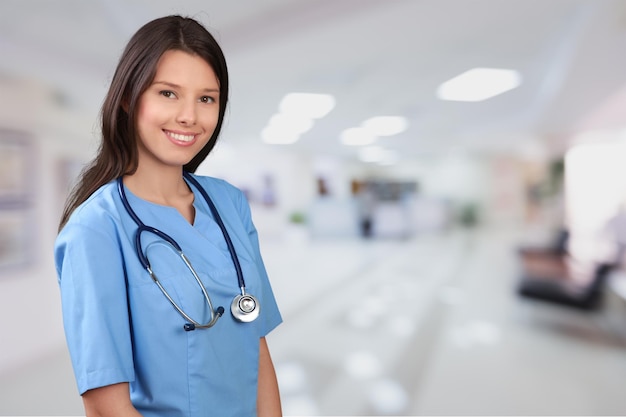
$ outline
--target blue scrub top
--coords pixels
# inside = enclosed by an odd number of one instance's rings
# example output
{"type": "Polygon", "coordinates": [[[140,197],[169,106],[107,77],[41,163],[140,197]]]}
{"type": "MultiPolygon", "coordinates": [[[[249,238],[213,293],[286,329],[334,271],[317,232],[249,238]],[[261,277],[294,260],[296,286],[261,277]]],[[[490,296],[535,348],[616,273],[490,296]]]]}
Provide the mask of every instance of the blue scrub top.
{"type": "MultiPolygon", "coordinates": [[[[132,403],[145,416],[255,416],[256,411],[259,341],[282,321],[261,257],[256,229],[252,223],[249,205],[242,192],[225,181],[209,177],[195,176],[213,201],[229,233],[241,265],[248,293],[257,297],[261,308],[259,317],[251,323],[237,322],[230,313],[231,302],[240,291],[234,266],[222,234],[201,194],[191,185],[194,195],[195,218],[193,226],[174,208],[147,202],[125,190],[130,205],[144,224],[160,229],[178,242],[206,287],[214,307],[223,306],[226,311],[214,327],[187,332],[182,328],[186,321],[172,306],[139,262],[133,241],[137,227],[123,206],[115,181],[106,184],[75,210],[55,242],[55,258],[61,293],[65,332],[80,395],[89,389],[129,381],[132,403]]],[[[179,257],[156,236],[143,232],[142,244],[154,271],[172,298],[196,321],[204,323],[210,319],[209,310],[200,288],[179,257]]]]}

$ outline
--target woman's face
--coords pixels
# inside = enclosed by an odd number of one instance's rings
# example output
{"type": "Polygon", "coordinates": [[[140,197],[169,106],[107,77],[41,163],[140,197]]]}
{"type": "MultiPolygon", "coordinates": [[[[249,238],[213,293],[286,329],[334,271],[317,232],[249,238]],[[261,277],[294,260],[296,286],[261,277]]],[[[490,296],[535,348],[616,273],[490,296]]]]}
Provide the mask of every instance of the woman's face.
{"type": "Polygon", "coordinates": [[[152,83],[140,97],[137,116],[139,169],[147,168],[180,167],[189,162],[209,141],[218,123],[219,111],[219,83],[211,66],[199,56],[176,50],[171,50],[164,53],[157,64],[156,74],[152,83]]]}

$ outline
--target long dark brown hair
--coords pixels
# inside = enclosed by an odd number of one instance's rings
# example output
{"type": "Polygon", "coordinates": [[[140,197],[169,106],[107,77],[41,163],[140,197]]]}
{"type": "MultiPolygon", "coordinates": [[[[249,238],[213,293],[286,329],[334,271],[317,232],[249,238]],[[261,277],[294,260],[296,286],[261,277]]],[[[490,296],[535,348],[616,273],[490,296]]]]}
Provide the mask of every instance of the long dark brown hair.
{"type": "Polygon", "coordinates": [[[65,207],[60,221],[59,230],[66,224],[73,211],[103,185],[120,176],[134,173],[137,168],[138,160],[136,118],[136,108],[140,97],[153,81],[159,59],[167,50],[179,50],[199,56],[211,66],[217,77],[220,89],[219,100],[219,117],[214,133],[206,145],[183,169],[193,173],[214,147],[221,129],[226,109],[228,97],[228,76],[226,62],[220,46],[211,34],[198,22],[191,18],[174,15],[156,19],[144,25],[133,35],[122,54],[101,110],[101,120],[102,140],[96,156],[84,169],[66,201],[65,207]]]}

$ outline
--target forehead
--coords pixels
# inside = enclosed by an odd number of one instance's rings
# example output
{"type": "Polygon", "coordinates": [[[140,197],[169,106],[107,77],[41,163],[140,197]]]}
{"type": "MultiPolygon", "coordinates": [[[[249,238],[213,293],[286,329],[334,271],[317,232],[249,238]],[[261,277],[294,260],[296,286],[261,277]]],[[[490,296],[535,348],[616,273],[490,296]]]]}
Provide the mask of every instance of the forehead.
{"type": "Polygon", "coordinates": [[[215,87],[218,83],[217,77],[211,65],[198,55],[178,50],[167,50],[160,58],[157,64],[155,73],[154,82],[165,81],[178,84],[182,86],[187,85],[199,85],[203,88],[215,87]]]}

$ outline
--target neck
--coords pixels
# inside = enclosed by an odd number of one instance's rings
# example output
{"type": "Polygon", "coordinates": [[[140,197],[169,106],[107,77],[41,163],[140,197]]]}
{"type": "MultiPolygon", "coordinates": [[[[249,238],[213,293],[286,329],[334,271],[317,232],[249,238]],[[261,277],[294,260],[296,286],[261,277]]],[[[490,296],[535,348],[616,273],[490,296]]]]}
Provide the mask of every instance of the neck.
{"type": "Polygon", "coordinates": [[[146,200],[163,205],[172,205],[182,197],[188,196],[191,191],[183,178],[182,167],[172,167],[172,169],[167,169],[151,170],[141,169],[141,163],[134,174],[124,176],[123,180],[125,185],[137,196],[146,200]]]}

